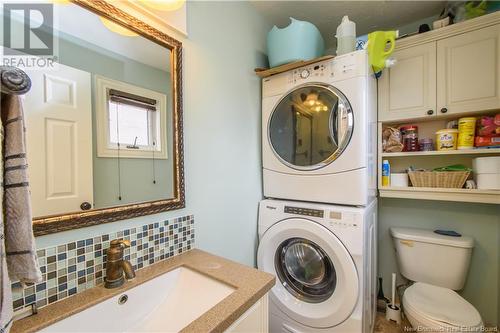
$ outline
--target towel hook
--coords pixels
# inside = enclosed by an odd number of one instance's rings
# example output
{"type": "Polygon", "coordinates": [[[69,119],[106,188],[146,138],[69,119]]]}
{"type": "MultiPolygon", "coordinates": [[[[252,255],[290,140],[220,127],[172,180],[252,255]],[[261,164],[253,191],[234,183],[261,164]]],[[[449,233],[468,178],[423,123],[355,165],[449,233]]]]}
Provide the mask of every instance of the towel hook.
{"type": "Polygon", "coordinates": [[[1,92],[8,94],[21,95],[26,93],[30,90],[31,86],[31,80],[27,74],[22,70],[18,68],[14,67],[6,66],[0,66],[0,78],[1,92]]]}

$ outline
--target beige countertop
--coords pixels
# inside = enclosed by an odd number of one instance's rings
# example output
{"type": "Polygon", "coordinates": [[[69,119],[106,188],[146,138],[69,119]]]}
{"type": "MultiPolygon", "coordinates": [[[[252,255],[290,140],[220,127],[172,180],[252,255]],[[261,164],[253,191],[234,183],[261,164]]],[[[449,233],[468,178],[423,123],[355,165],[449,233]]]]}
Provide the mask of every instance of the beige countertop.
{"type": "Polygon", "coordinates": [[[182,332],[223,332],[257,301],[271,289],[275,282],[274,276],[200,250],[194,249],[185,253],[147,267],[137,271],[137,275],[134,280],[126,282],[121,288],[107,289],[101,285],[90,289],[39,309],[38,314],[14,322],[10,333],[27,333],[36,332],[41,329],[132,288],[178,267],[183,266],[204,274],[234,287],[235,291],[182,330],[182,332]]]}

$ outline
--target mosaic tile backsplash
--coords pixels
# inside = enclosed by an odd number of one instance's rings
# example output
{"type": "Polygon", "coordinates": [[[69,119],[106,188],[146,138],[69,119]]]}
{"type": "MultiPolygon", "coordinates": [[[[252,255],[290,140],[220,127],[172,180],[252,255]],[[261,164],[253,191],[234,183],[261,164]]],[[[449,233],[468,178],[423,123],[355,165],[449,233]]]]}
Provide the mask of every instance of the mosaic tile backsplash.
{"type": "Polygon", "coordinates": [[[194,247],[194,217],[190,215],[152,223],[91,238],[84,239],[53,247],[38,250],[37,253],[40,266],[43,276],[43,282],[23,287],[19,282],[12,283],[13,301],[14,311],[35,303],[39,308],[101,284],[104,282],[106,264],[106,252],[111,240],[121,238],[131,240],[131,247],[124,250],[124,259],[129,260],[136,270],[184,252],[194,247]]]}

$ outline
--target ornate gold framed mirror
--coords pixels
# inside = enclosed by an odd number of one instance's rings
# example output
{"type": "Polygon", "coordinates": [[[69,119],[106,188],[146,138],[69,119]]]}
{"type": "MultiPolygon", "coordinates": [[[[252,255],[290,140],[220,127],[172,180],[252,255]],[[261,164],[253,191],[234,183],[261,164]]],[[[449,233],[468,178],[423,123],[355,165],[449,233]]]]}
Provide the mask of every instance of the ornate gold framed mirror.
{"type": "Polygon", "coordinates": [[[56,71],[28,73],[33,81],[32,90],[25,96],[26,104],[28,160],[33,159],[30,163],[30,178],[33,203],[33,228],[37,236],[173,210],[185,207],[183,156],[182,85],[182,43],[166,34],[114,6],[112,2],[91,0],[73,0],[65,4],[55,4],[59,7],[58,64],[56,71]],[[79,119],[69,118],[67,110],[78,111],[79,119]],[[46,108],[39,107],[44,103],[51,105],[46,108]]]}

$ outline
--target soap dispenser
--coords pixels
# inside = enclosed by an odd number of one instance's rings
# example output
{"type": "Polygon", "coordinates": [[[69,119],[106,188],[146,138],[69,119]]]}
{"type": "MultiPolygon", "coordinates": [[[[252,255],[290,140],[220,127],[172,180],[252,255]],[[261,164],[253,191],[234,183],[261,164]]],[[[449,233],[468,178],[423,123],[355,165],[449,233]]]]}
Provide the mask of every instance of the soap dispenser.
{"type": "Polygon", "coordinates": [[[356,39],[356,26],[354,22],[349,20],[347,15],[342,18],[341,24],[337,28],[336,32],[337,44],[337,52],[336,50],[337,55],[340,55],[355,51],[356,39]]]}

